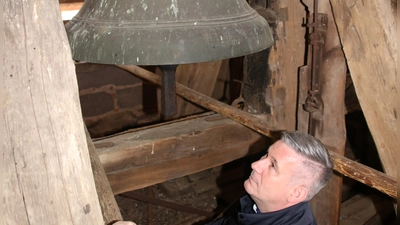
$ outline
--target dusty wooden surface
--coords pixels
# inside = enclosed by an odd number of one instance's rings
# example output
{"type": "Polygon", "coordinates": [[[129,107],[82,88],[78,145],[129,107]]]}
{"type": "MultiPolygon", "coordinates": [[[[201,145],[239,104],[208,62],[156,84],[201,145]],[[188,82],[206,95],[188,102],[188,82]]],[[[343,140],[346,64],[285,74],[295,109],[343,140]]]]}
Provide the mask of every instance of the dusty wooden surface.
{"type": "MultiPolygon", "coordinates": [[[[255,117],[251,114],[240,111],[233,107],[222,103],[191,90],[187,88],[179,88],[181,85],[177,83],[177,90],[177,94],[184,96],[189,100],[205,107],[211,110],[218,110],[219,113],[231,119],[264,135],[273,139],[278,138],[280,133],[276,131],[272,130],[267,126],[262,126],[265,122],[263,118],[259,118],[255,117]],[[242,112],[237,114],[234,112],[242,112]],[[220,109],[222,107],[225,109],[220,109]]],[[[124,68],[131,72],[136,74],[140,77],[153,82],[160,85],[160,81],[159,76],[155,74],[145,70],[137,66],[121,66],[119,67],[124,68]]],[[[334,163],[336,163],[335,168],[339,173],[344,174],[348,173],[346,171],[350,171],[357,172],[357,166],[362,164],[353,161],[349,168],[342,172],[340,168],[350,166],[343,164],[348,160],[340,154],[334,154],[336,158],[340,159],[342,160],[335,160],[334,163]]],[[[380,177],[381,172],[374,170],[376,169],[369,168],[371,173],[377,174],[376,179],[374,183],[378,184],[380,177]]],[[[397,183],[393,177],[389,176],[390,179],[396,184],[390,192],[397,194],[397,183]]],[[[361,182],[363,182],[362,176],[349,176],[352,178],[361,182]]],[[[332,147],[327,146],[329,150],[332,147]]]]}
{"type": "Polygon", "coordinates": [[[389,221],[385,221],[385,217],[388,217],[393,210],[391,202],[381,196],[372,194],[370,195],[358,194],[346,201],[341,204],[341,210],[340,225],[354,225],[358,224],[367,225],[377,225],[388,224],[393,225],[396,223],[394,221],[390,223],[389,221]]]}
{"type": "Polygon", "coordinates": [[[4,151],[5,175],[4,186],[5,224],[103,224],[103,221],[94,183],[79,102],[77,82],[68,42],[60,14],[58,2],[34,0],[30,1],[12,0],[5,0],[3,4],[4,36],[5,40],[3,64],[4,88],[4,118],[5,122],[4,151]]]}
{"type": "Polygon", "coordinates": [[[281,0],[279,1],[269,1],[268,8],[274,10],[275,16],[268,19],[274,21],[272,28],[274,31],[275,44],[270,48],[270,54],[268,58],[268,68],[270,76],[270,82],[266,90],[266,96],[265,101],[272,106],[271,113],[275,119],[275,124],[281,128],[287,130],[296,130],[296,118],[297,106],[296,106],[298,87],[298,71],[299,67],[304,65],[305,49],[305,37],[306,29],[301,26],[306,16],[306,10],[303,2],[299,1],[281,0]]]}
{"type": "Polygon", "coordinates": [[[331,157],[334,164],[334,169],[344,175],[360,182],[378,190],[386,194],[396,200],[397,196],[397,180],[393,177],[364,165],[351,160],[341,156],[341,155],[331,152],[331,157]]]}
{"type": "MultiPolygon", "coordinates": [[[[206,114],[202,117],[185,120],[178,122],[171,122],[154,126],[136,129],[104,138],[96,140],[95,144],[102,158],[102,163],[106,169],[107,173],[116,175],[121,171],[126,169],[134,171],[140,167],[153,168],[154,165],[163,161],[167,162],[169,157],[174,156],[177,160],[177,165],[181,164],[179,158],[185,156],[185,153],[191,153],[193,157],[197,157],[198,152],[193,152],[185,150],[171,152],[171,145],[175,148],[189,146],[201,146],[201,151],[205,151],[210,152],[215,151],[217,155],[225,147],[217,148],[213,148],[209,146],[221,144],[222,134],[226,135],[227,129],[242,129],[242,126],[232,126],[231,120],[223,119],[219,116],[213,116],[206,114]],[[203,132],[211,132],[211,137],[204,143],[204,137],[209,138],[203,132]],[[160,154],[155,155],[150,153],[157,148],[160,154]],[[175,135],[179,136],[179,139],[170,140],[175,135]],[[143,134],[149,138],[145,139],[140,138],[143,134]],[[197,126],[190,127],[186,127],[191,124],[195,124],[197,126]],[[156,143],[153,148],[152,142],[156,143]],[[170,152],[169,154],[163,154],[161,153],[170,152]],[[183,126],[185,130],[180,131],[183,126]],[[149,155],[152,160],[149,160],[149,155]]],[[[330,150],[330,154],[334,164],[334,169],[344,175],[376,189],[393,198],[397,197],[397,181],[396,179],[369,167],[344,157],[330,150]]],[[[165,177],[153,177],[139,183],[133,183],[127,189],[132,190],[158,183],[168,178],[176,177],[176,175],[168,172],[168,174],[161,174],[165,177]]],[[[250,147],[245,144],[252,144],[243,138],[247,135],[257,135],[246,130],[240,134],[243,136],[232,135],[239,138],[235,141],[242,147],[230,151],[239,151],[239,154],[245,154],[241,152],[250,147]]],[[[135,171],[120,179],[134,180],[136,176],[148,176],[157,172],[152,169],[142,169],[142,174],[138,175],[135,171]]],[[[254,145],[252,152],[261,149],[262,145],[254,145]]],[[[111,185],[124,186],[123,181],[111,185]]],[[[203,164],[204,169],[209,168],[209,164],[203,164]]],[[[221,164],[212,160],[209,163],[221,164]]],[[[235,154],[231,157],[237,158],[235,154]]]]}
{"type": "Polygon", "coordinates": [[[145,187],[165,181],[187,175],[220,165],[262,150],[266,148],[266,137],[253,131],[248,128],[220,115],[212,115],[191,120],[183,121],[141,130],[134,132],[103,139],[95,142],[95,146],[97,146],[100,159],[106,172],[114,194],[117,194],[145,187]]]}
{"type": "Polygon", "coordinates": [[[397,135],[398,131],[397,121],[398,113],[397,84],[396,80],[397,64],[397,52],[396,19],[393,15],[397,9],[392,8],[393,1],[349,1],[345,3],[337,0],[330,0],[332,6],[344,52],[350,72],[361,107],[374,140],[383,166],[386,173],[397,178],[397,165],[396,161],[397,157],[396,153],[399,149],[399,143],[397,135]]]}
{"type": "MultiPolygon", "coordinates": [[[[318,1],[318,13],[325,14],[318,17],[326,19],[326,26],[315,27],[315,32],[325,32],[325,37],[322,44],[312,45],[308,54],[308,61],[307,63],[308,75],[315,71],[316,90],[321,102],[318,110],[314,112],[310,113],[305,112],[303,104],[305,103],[307,94],[301,93],[299,96],[299,123],[298,130],[308,132],[320,140],[325,146],[329,147],[330,153],[338,155],[344,155],[346,139],[345,114],[344,101],[347,68],[344,56],[341,47],[331,8],[328,1],[318,1]]],[[[339,221],[341,197],[342,179],[342,174],[335,174],[328,183],[310,202],[312,208],[318,224],[337,224],[339,221]]],[[[304,1],[309,8],[310,12],[309,24],[314,22],[314,1],[304,1]]],[[[310,82],[311,75],[307,79],[301,78],[299,86],[306,84],[305,92],[313,89],[310,82]]],[[[313,33],[313,28],[309,30],[313,33]]],[[[300,72],[300,76],[305,75],[300,72]]]]}
{"type": "Polygon", "coordinates": [[[85,127],[85,132],[88,149],[90,158],[91,166],[93,173],[95,184],[96,189],[100,205],[103,217],[104,223],[107,224],[117,220],[123,220],[121,213],[114,196],[108,180],[103,166],[101,162],[86,126],[85,127]]]}

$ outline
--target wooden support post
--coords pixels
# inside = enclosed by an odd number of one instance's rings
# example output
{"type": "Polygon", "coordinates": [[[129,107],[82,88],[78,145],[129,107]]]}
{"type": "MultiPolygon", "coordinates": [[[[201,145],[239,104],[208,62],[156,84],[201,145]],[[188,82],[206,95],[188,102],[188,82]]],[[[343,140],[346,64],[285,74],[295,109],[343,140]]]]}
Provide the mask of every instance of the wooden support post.
{"type": "Polygon", "coordinates": [[[116,201],[113,194],[103,166],[101,162],[86,126],[85,127],[85,132],[89,153],[95,184],[96,189],[104,221],[105,224],[109,224],[114,221],[119,220],[123,220],[123,219],[116,201]]]}
{"type": "MultiPolygon", "coordinates": [[[[258,82],[262,84],[255,84],[258,89],[254,91],[255,88],[249,89],[246,84],[243,95],[246,100],[250,98],[253,102],[259,98],[259,105],[266,105],[268,114],[263,115],[267,118],[271,120],[271,124],[280,129],[289,130],[296,130],[296,107],[298,82],[298,68],[304,64],[305,46],[305,39],[304,41],[305,30],[301,23],[306,15],[306,9],[301,1],[281,1],[250,0],[249,3],[262,15],[266,18],[270,25],[274,35],[274,45],[267,50],[253,55],[245,56],[244,67],[244,71],[250,77],[259,76],[250,80],[246,81],[251,84],[258,82]],[[266,2],[268,2],[268,8],[265,10],[266,2]],[[265,85],[261,89],[260,85],[265,85]]],[[[257,109],[259,106],[252,106],[257,109]]]]}
{"type": "MultiPolygon", "coordinates": [[[[228,64],[229,60],[220,60],[218,61],[187,64],[179,65],[176,71],[176,82],[186,86],[203,94],[207,96],[212,96],[215,84],[220,73],[227,73],[228,64]]],[[[199,106],[188,101],[178,96],[177,102],[178,108],[178,113],[172,118],[180,118],[186,116],[192,115],[204,111],[204,108],[199,107],[199,106]]]]}
{"type": "MultiPolygon", "coordinates": [[[[271,128],[266,125],[267,123],[261,119],[251,114],[238,110],[231,106],[225,104],[196,92],[177,83],[176,86],[177,94],[199,105],[214,111],[254,130],[268,137],[277,138],[279,137],[280,132],[275,130],[270,130],[271,128]]],[[[361,164],[356,162],[349,164],[345,164],[349,160],[340,154],[332,153],[330,146],[326,146],[330,149],[331,156],[334,156],[335,170],[340,173],[373,187],[381,186],[381,175],[382,173],[371,168],[369,168],[369,172],[364,175],[358,174],[354,174],[351,177],[351,173],[358,173],[358,167],[365,167],[361,164]],[[367,181],[366,177],[374,178],[367,181]],[[370,173],[375,174],[372,177],[370,173]]],[[[160,77],[157,75],[137,66],[118,66],[142,78],[150,81],[159,85],[161,84],[160,77]]],[[[378,189],[382,192],[391,196],[392,197],[397,196],[397,180],[390,176],[386,176],[385,181],[387,177],[389,185],[384,188],[378,189]]]]}
{"type": "Polygon", "coordinates": [[[99,203],[96,192],[85,135],[79,100],[76,76],[68,41],[60,15],[58,1],[52,1],[32,0],[28,1],[18,0],[4,0],[3,4],[4,36],[5,40],[3,64],[4,90],[4,118],[5,122],[4,151],[5,176],[4,189],[4,204],[6,224],[104,224],[99,203]]]}
{"type": "Polygon", "coordinates": [[[396,37],[396,4],[392,1],[356,1],[344,3],[338,0],[330,0],[333,10],[340,37],[347,62],[354,85],[362,110],[376,146],[385,172],[391,176],[397,177],[397,163],[399,147],[398,123],[397,122],[399,101],[397,95],[396,83],[397,73],[397,52],[398,34],[396,37]]]}
{"type": "MultiPolygon", "coordinates": [[[[300,87],[298,114],[298,130],[308,132],[320,140],[323,144],[329,148],[332,154],[339,155],[344,155],[346,137],[344,99],[345,92],[346,72],[347,68],[336,27],[334,21],[331,8],[328,1],[308,1],[307,5],[310,10],[314,8],[307,24],[316,25],[310,31],[309,41],[313,44],[309,49],[307,66],[302,67],[300,70],[299,88],[300,87]],[[308,96],[314,97],[318,101],[316,105],[316,111],[312,112],[304,112],[307,107],[306,100],[308,96]],[[316,12],[314,7],[318,7],[316,12]],[[313,17],[317,13],[317,18],[313,17]]],[[[318,224],[330,224],[334,225],[339,223],[342,181],[342,174],[335,174],[329,182],[310,202],[318,224]]],[[[309,105],[307,109],[311,109],[309,105]]]]}

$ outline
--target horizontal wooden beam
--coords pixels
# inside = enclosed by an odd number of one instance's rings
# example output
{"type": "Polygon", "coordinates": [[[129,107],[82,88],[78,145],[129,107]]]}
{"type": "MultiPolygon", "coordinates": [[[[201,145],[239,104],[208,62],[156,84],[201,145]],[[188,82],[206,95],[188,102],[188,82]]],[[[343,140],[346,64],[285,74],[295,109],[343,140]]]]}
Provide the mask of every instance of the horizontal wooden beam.
{"type": "Polygon", "coordinates": [[[218,114],[202,117],[184,121],[179,121],[175,123],[168,123],[162,126],[157,126],[132,132],[127,132],[123,134],[95,141],[100,159],[105,170],[114,194],[118,194],[138,189],[201,171],[210,168],[215,167],[263,150],[267,148],[268,138],[244,126],[218,114]]]}
{"type": "Polygon", "coordinates": [[[331,159],[334,163],[334,170],[335,170],[348,177],[351,178],[378,190],[386,194],[395,199],[397,199],[397,180],[390,176],[382,172],[376,170],[372,168],[356,162],[340,155],[331,151],[330,152],[331,159]]]}
{"type": "Polygon", "coordinates": [[[82,0],[82,2],[78,2],[66,3],[60,3],[59,6],[60,4],[60,9],[62,12],[65,11],[71,11],[80,10],[81,6],[82,8],[83,2],[82,0]]]}
{"type": "Polygon", "coordinates": [[[82,2],[64,3],[60,3],[60,9],[63,22],[64,21],[68,21],[72,19],[78,12],[81,8],[83,4],[83,0],[82,2]]]}
{"type": "MultiPolygon", "coordinates": [[[[190,89],[176,82],[176,90],[177,94],[192,102],[210,110],[214,111],[258,132],[268,137],[275,139],[279,136],[279,131],[274,129],[268,122],[249,113],[242,111],[190,89]]],[[[372,187],[390,196],[395,199],[397,199],[397,180],[390,176],[374,169],[353,161],[331,151],[329,151],[334,163],[334,169],[338,172],[353,179],[372,187]]],[[[132,66],[120,65],[118,66],[142,78],[159,85],[162,83],[159,75],[150,72],[138,66],[132,66]]]]}
{"type": "MultiPolygon", "coordinates": [[[[179,83],[176,83],[176,90],[177,94],[186,99],[198,105],[227,117],[262,134],[268,137],[275,139],[280,139],[280,130],[273,126],[268,120],[262,119],[253,114],[243,111],[200,93],[189,88],[179,83]]],[[[138,66],[130,65],[119,65],[117,66],[132,73],[144,79],[159,85],[161,85],[161,81],[160,76],[142,68],[138,66]]]]}

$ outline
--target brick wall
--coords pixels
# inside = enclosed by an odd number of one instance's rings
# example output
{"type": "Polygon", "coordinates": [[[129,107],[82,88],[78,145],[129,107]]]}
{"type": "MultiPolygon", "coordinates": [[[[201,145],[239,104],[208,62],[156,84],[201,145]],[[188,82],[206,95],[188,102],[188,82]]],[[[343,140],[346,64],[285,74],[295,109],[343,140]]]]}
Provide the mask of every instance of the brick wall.
{"type": "MultiPolygon", "coordinates": [[[[160,88],[156,85],[142,79],[124,70],[112,65],[85,63],[77,63],[76,70],[83,118],[92,138],[101,137],[148,124],[153,124],[161,121],[159,112],[160,106],[160,88]]],[[[229,102],[229,87],[228,83],[229,77],[226,73],[221,73],[215,83],[214,87],[205,87],[214,89],[211,97],[222,101],[229,102]]],[[[193,73],[189,70],[184,72],[190,77],[193,73]]],[[[146,67],[151,71],[156,71],[155,67],[146,67]]],[[[168,119],[176,119],[174,116],[168,119]]],[[[191,68],[190,66],[183,68],[191,68]]]]}
{"type": "Polygon", "coordinates": [[[92,64],[84,63],[76,65],[76,70],[82,111],[83,117],[86,124],[92,137],[99,137],[135,127],[139,125],[153,122],[159,119],[157,96],[157,86],[144,82],[139,78],[121,69],[111,65],[92,64]]]}

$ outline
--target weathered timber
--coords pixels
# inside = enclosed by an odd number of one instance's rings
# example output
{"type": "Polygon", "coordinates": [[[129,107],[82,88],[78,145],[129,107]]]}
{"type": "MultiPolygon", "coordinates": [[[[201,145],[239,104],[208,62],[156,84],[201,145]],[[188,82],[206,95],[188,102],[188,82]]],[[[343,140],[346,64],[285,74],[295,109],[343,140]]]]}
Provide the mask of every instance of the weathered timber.
{"type": "Polygon", "coordinates": [[[4,42],[3,74],[4,82],[4,110],[5,136],[3,136],[5,177],[3,202],[5,211],[4,219],[6,224],[104,224],[96,192],[85,136],[84,126],[80,109],[77,82],[74,65],[65,31],[60,15],[58,2],[35,0],[28,1],[18,0],[3,0],[4,42]]]}
{"type": "MultiPolygon", "coordinates": [[[[177,86],[176,90],[178,95],[182,96],[191,101],[204,107],[214,111],[218,112],[223,115],[258,132],[274,139],[278,137],[279,132],[268,130],[270,128],[267,126],[260,126],[260,124],[265,124],[262,119],[257,118],[252,115],[248,115],[244,112],[237,114],[233,112],[240,111],[230,106],[213,99],[211,99],[201,94],[184,87],[180,84],[176,84],[177,86]],[[220,109],[223,108],[229,108],[227,109],[220,109]],[[244,116],[244,118],[240,117],[244,116]]],[[[155,74],[145,70],[137,66],[119,66],[124,69],[125,69],[142,78],[150,81],[159,85],[160,85],[160,78],[155,74]]],[[[338,160],[334,161],[335,165],[335,170],[342,174],[346,172],[341,170],[341,164],[347,160],[344,156],[337,154],[336,157],[344,160],[338,160]]],[[[390,182],[395,185],[391,186],[390,192],[394,192],[397,196],[397,182],[391,175],[390,178],[393,182],[390,182]]],[[[363,165],[359,163],[354,162],[351,169],[348,170],[354,172],[352,173],[358,172],[356,167],[353,165],[363,165]]],[[[381,172],[370,168],[372,173],[378,174],[375,177],[380,177],[381,172]]],[[[379,185],[380,180],[377,178],[373,182],[379,185]]],[[[353,179],[359,181],[359,176],[353,177],[353,179]]],[[[389,195],[383,188],[381,191],[389,195]]],[[[331,148],[327,145],[328,149],[331,148]]],[[[331,149],[329,153],[332,153],[331,149]]],[[[328,142],[332,143],[333,141],[328,142]]]]}
{"type": "Polygon", "coordinates": [[[395,199],[397,198],[397,180],[390,176],[386,174],[354,161],[344,157],[338,154],[331,151],[330,154],[331,158],[334,163],[334,169],[344,175],[360,182],[378,190],[382,192],[395,199]]]}
{"type": "MultiPolygon", "coordinates": [[[[213,93],[214,87],[219,74],[220,73],[227,73],[228,64],[229,60],[218,60],[220,61],[207,62],[188,64],[183,64],[178,66],[175,74],[176,78],[176,82],[179,83],[207,96],[211,96],[213,93]]],[[[177,101],[178,113],[173,118],[178,118],[198,113],[203,112],[205,109],[182,98],[178,96],[177,101]]]]}
{"type": "Polygon", "coordinates": [[[91,165],[92,170],[96,189],[100,205],[103,217],[104,224],[109,224],[114,221],[123,220],[122,216],[116,201],[109,183],[104,169],[92,140],[85,125],[85,132],[89,153],[91,165]]]}
{"type": "Polygon", "coordinates": [[[263,74],[265,76],[256,79],[247,81],[249,83],[254,83],[267,78],[264,89],[259,89],[258,93],[251,90],[245,89],[244,98],[247,99],[249,94],[254,96],[261,95],[265,98],[261,99],[269,107],[271,123],[281,129],[288,130],[295,130],[296,122],[296,104],[294,104],[297,100],[298,78],[298,68],[304,64],[305,46],[305,29],[301,24],[307,14],[302,1],[281,1],[250,0],[249,4],[256,8],[260,14],[264,16],[268,21],[274,34],[274,45],[265,52],[259,54],[256,58],[256,54],[245,57],[245,71],[251,76],[255,76],[263,74]],[[268,9],[263,9],[266,5],[268,1],[268,9]]]}
{"type": "MultiPolygon", "coordinates": [[[[176,82],[176,90],[177,94],[194,103],[198,105],[218,113],[229,118],[254,130],[258,131],[258,132],[274,139],[278,139],[280,136],[280,131],[271,126],[271,124],[267,121],[259,118],[255,115],[237,109],[217,100],[213,99],[198,92],[194,91],[187,87],[176,82]]],[[[138,66],[130,65],[119,65],[117,66],[128,71],[142,78],[157,84],[160,85],[161,83],[160,78],[161,77],[138,66]]]]}
{"type": "MultiPolygon", "coordinates": [[[[347,67],[332,13],[330,5],[328,1],[314,1],[308,4],[310,11],[312,8],[312,13],[307,23],[318,25],[309,29],[309,42],[312,48],[309,48],[307,65],[308,69],[309,80],[298,85],[307,85],[308,96],[315,97],[319,103],[317,103],[316,111],[307,113],[308,118],[301,117],[305,115],[300,111],[298,119],[308,121],[305,128],[299,126],[298,130],[310,133],[321,141],[325,146],[329,146],[330,152],[334,154],[344,155],[346,136],[344,100],[347,67]]],[[[342,174],[335,174],[328,183],[310,202],[312,208],[318,224],[334,225],[339,223],[341,197],[342,179],[342,174]]],[[[299,97],[299,104],[306,104],[306,99],[299,97]]],[[[300,106],[297,110],[302,111],[307,107],[300,106]]]]}
{"type": "Polygon", "coordinates": [[[336,0],[330,0],[333,10],[340,37],[347,62],[354,85],[360,104],[376,146],[385,172],[391,176],[397,177],[397,165],[396,161],[397,157],[396,153],[399,149],[398,128],[397,124],[398,106],[396,74],[397,70],[397,51],[396,45],[398,38],[396,35],[396,19],[394,15],[397,9],[392,7],[393,2],[389,1],[351,1],[347,3],[336,0]]]}
{"type": "Polygon", "coordinates": [[[393,208],[390,199],[384,198],[383,197],[375,194],[370,195],[358,194],[346,201],[341,204],[341,212],[340,225],[379,225],[386,224],[385,219],[390,216],[391,213],[393,213],[393,208]]]}
{"type": "Polygon", "coordinates": [[[98,148],[98,153],[105,170],[114,194],[117,194],[138,189],[172,179],[195,173],[206,169],[218,166],[253,153],[259,152],[267,147],[267,138],[264,136],[255,132],[248,128],[220,115],[214,115],[186,121],[182,121],[116,136],[100,140],[95,142],[95,146],[107,146],[102,148],[98,148]]]}

